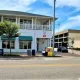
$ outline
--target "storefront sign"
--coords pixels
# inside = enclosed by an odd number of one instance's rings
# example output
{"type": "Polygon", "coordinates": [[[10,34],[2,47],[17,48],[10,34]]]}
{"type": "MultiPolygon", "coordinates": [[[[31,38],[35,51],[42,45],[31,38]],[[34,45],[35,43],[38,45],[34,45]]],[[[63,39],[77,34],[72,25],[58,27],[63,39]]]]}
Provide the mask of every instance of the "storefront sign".
{"type": "Polygon", "coordinates": [[[46,37],[45,33],[44,35],[43,33],[43,37],[46,37]]]}
{"type": "Polygon", "coordinates": [[[43,37],[46,37],[46,31],[44,29],[43,33],[43,37]]]}

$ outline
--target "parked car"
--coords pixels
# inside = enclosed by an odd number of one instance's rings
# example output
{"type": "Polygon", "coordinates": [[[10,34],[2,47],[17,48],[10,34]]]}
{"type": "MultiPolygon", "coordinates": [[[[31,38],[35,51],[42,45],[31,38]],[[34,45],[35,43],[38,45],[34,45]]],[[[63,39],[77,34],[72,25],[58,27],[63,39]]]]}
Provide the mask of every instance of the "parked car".
{"type": "Polygon", "coordinates": [[[66,48],[71,49],[74,48],[72,47],[74,46],[70,46],[66,48]]]}
{"type": "Polygon", "coordinates": [[[59,46],[57,50],[59,52],[61,52],[61,48],[63,47],[59,46]]]}
{"type": "Polygon", "coordinates": [[[67,52],[68,54],[68,48],[64,47],[65,46],[61,46],[56,50],[59,52],[67,52]]]}

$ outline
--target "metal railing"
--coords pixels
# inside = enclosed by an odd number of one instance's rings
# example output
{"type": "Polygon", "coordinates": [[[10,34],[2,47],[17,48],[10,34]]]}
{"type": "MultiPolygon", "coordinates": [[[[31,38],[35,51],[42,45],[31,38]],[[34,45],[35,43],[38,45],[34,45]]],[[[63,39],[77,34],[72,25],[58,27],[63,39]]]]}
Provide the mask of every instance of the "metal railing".
{"type": "Polygon", "coordinates": [[[31,30],[32,29],[32,25],[30,24],[20,24],[20,29],[24,29],[31,30]]]}
{"type": "Polygon", "coordinates": [[[34,23],[32,28],[32,24],[20,24],[20,29],[33,30],[52,30],[51,27],[52,26],[46,25],[40,25],[36,24],[36,26],[34,23]]]}

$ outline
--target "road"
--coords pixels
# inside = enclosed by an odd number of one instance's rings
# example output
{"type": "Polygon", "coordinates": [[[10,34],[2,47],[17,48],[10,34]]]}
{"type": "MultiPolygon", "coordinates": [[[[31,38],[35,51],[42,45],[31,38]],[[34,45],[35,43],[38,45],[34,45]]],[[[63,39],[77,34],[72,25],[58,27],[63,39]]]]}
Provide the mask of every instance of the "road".
{"type": "Polygon", "coordinates": [[[32,80],[30,79],[35,80],[40,80],[44,79],[43,80],[47,79],[48,80],[48,79],[51,80],[79,80],[80,76],[80,57],[71,56],[68,56],[64,57],[54,57],[56,58],[50,57],[52,58],[48,57],[47,58],[41,57],[39,57],[26,60],[0,60],[0,80],[7,79],[7,80],[10,79],[14,79],[18,80],[16,79],[27,80],[29,79],[32,80]]]}

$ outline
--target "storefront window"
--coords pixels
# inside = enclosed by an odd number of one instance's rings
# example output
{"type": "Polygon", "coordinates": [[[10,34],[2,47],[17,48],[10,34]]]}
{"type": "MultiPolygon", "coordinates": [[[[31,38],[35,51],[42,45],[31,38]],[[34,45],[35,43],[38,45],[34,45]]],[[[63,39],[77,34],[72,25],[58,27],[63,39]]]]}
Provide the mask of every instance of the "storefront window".
{"type": "Polygon", "coordinates": [[[2,43],[2,48],[10,49],[10,45],[11,43],[11,48],[14,49],[15,47],[15,41],[11,41],[10,44],[8,40],[3,40],[2,43]]]}
{"type": "Polygon", "coordinates": [[[23,41],[20,41],[19,44],[20,49],[23,49],[23,41]]]}
{"type": "Polygon", "coordinates": [[[31,41],[19,41],[19,48],[22,49],[31,49],[31,41]]]}
{"type": "Polygon", "coordinates": [[[4,22],[5,20],[8,21],[15,23],[17,21],[15,20],[17,19],[13,18],[4,17],[4,22]]]}
{"type": "Polygon", "coordinates": [[[28,49],[31,49],[31,41],[29,41],[28,44],[28,49]]]}

